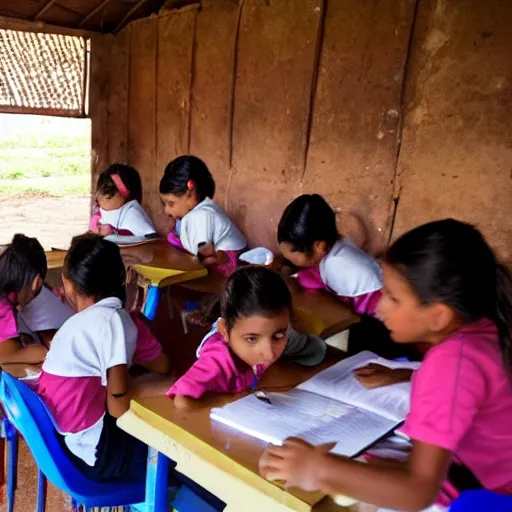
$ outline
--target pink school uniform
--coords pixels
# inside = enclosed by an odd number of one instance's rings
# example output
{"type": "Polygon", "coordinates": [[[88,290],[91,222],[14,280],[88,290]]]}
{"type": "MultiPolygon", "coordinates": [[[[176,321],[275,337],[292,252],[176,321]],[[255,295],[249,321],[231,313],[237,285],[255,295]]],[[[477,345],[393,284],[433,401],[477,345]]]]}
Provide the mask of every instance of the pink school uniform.
{"type": "Polygon", "coordinates": [[[9,303],[4,300],[0,300],[0,343],[6,341],[6,340],[15,338],[19,336],[16,318],[16,314],[14,309],[9,303]]]}
{"type": "Polygon", "coordinates": [[[316,267],[300,270],[296,275],[298,281],[301,286],[308,289],[324,289],[335,294],[353,310],[357,313],[374,315],[376,307],[381,295],[382,281],[382,272],[377,262],[369,255],[355,246],[350,240],[343,238],[338,241],[316,267]]]}
{"type": "Polygon", "coordinates": [[[260,365],[253,369],[241,362],[236,362],[233,357],[226,342],[216,330],[216,323],[213,328],[204,338],[197,352],[198,360],[170,389],[167,393],[168,397],[172,398],[177,395],[187,396],[196,399],[208,392],[221,393],[238,393],[253,389],[267,367],[260,365]]]}
{"type": "Polygon", "coordinates": [[[411,398],[411,410],[402,429],[404,433],[412,439],[441,447],[453,452],[455,461],[468,467],[485,488],[508,494],[512,494],[512,383],[501,359],[497,330],[491,321],[483,319],[452,334],[449,339],[431,348],[427,353],[421,367],[413,375],[411,398]]]}
{"type": "Polygon", "coordinates": [[[110,367],[125,364],[130,365],[136,348],[137,329],[129,315],[122,307],[122,302],[117,298],[111,297],[102,300],[74,315],[62,326],[53,339],[39,378],[36,389],[52,413],[58,429],[64,436],[65,442],[70,451],[90,466],[94,466],[96,461],[96,451],[103,428],[103,419],[106,413],[107,372],[110,367]]]}
{"type": "Polygon", "coordinates": [[[212,243],[216,251],[223,251],[228,258],[228,262],[212,266],[213,270],[227,278],[236,269],[238,256],[247,247],[247,242],[242,234],[218,204],[209,198],[205,199],[184,216],[179,225],[179,233],[171,232],[168,236],[168,240],[171,245],[184,250],[194,255],[198,254],[199,243],[212,243]]]}

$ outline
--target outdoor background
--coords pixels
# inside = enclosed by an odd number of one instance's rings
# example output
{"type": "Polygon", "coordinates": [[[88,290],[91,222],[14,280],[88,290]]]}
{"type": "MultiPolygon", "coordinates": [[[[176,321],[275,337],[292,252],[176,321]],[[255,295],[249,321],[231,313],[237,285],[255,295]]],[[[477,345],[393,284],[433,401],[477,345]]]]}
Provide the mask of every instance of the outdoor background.
{"type": "Polygon", "coordinates": [[[37,237],[45,248],[67,248],[72,237],[86,230],[89,216],[90,198],[90,179],[91,129],[90,120],[23,115],[0,114],[0,211],[1,215],[0,244],[8,244],[15,232],[37,237]]]}

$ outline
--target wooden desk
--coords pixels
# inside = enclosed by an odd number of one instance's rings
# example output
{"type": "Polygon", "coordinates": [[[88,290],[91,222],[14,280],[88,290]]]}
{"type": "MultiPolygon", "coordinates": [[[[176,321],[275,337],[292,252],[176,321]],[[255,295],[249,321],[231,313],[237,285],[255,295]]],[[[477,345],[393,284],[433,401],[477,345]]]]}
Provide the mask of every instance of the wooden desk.
{"type": "MultiPolygon", "coordinates": [[[[291,512],[325,512],[344,509],[333,504],[332,500],[319,493],[308,493],[298,490],[287,490],[262,478],[258,473],[258,461],[266,443],[211,421],[209,416],[211,408],[223,405],[241,396],[226,395],[206,396],[192,411],[181,411],[174,409],[171,401],[163,396],[132,401],[130,410],[118,419],[118,425],[127,432],[176,462],[176,470],[184,474],[226,503],[225,512],[291,512]]],[[[290,364],[279,363],[270,368],[262,380],[261,387],[268,391],[283,391],[293,387],[338,360],[342,354],[338,351],[335,356],[331,354],[326,363],[314,370],[290,364]]]]}
{"type": "MultiPolygon", "coordinates": [[[[326,292],[301,289],[298,285],[291,286],[293,302],[293,326],[301,332],[316,335],[325,339],[348,328],[359,321],[359,317],[337,298],[326,292]]],[[[210,274],[205,277],[179,284],[184,288],[206,294],[220,294],[224,290],[226,279],[216,274],[210,274]]]]}
{"type": "MultiPolygon", "coordinates": [[[[207,275],[207,269],[201,264],[197,258],[185,252],[171,246],[165,241],[157,241],[130,247],[121,247],[121,254],[124,262],[131,265],[138,274],[149,283],[149,288],[144,313],[150,320],[154,319],[158,306],[161,288],[176,284],[184,281],[196,279],[207,275]]],[[[48,264],[50,269],[62,268],[67,251],[58,250],[46,252],[48,264]]]]}

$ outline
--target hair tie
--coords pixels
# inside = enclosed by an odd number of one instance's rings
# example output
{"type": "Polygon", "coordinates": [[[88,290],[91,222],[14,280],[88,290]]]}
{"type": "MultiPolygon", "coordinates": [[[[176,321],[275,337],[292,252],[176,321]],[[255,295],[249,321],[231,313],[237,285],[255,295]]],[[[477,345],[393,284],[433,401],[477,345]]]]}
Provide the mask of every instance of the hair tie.
{"type": "Polygon", "coordinates": [[[187,188],[189,191],[193,190],[195,186],[195,182],[192,180],[188,180],[187,183],[187,188]]]}
{"type": "Polygon", "coordinates": [[[126,186],[123,182],[119,174],[112,174],[111,178],[115,185],[118,190],[119,193],[123,199],[128,200],[130,196],[130,192],[126,186]]]}

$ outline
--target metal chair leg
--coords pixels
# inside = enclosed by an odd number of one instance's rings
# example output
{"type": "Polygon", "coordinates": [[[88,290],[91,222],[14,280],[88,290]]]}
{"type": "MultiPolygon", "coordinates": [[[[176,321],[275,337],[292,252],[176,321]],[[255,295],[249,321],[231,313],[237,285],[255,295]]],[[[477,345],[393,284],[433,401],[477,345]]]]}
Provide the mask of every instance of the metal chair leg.
{"type": "Polygon", "coordinates": [[[37,505],[36,512],[45,512],[46,508],[47,484],[47,480],[45,476],[42,471],[38,467],[38,482],[37,501],[37,505]]]}

